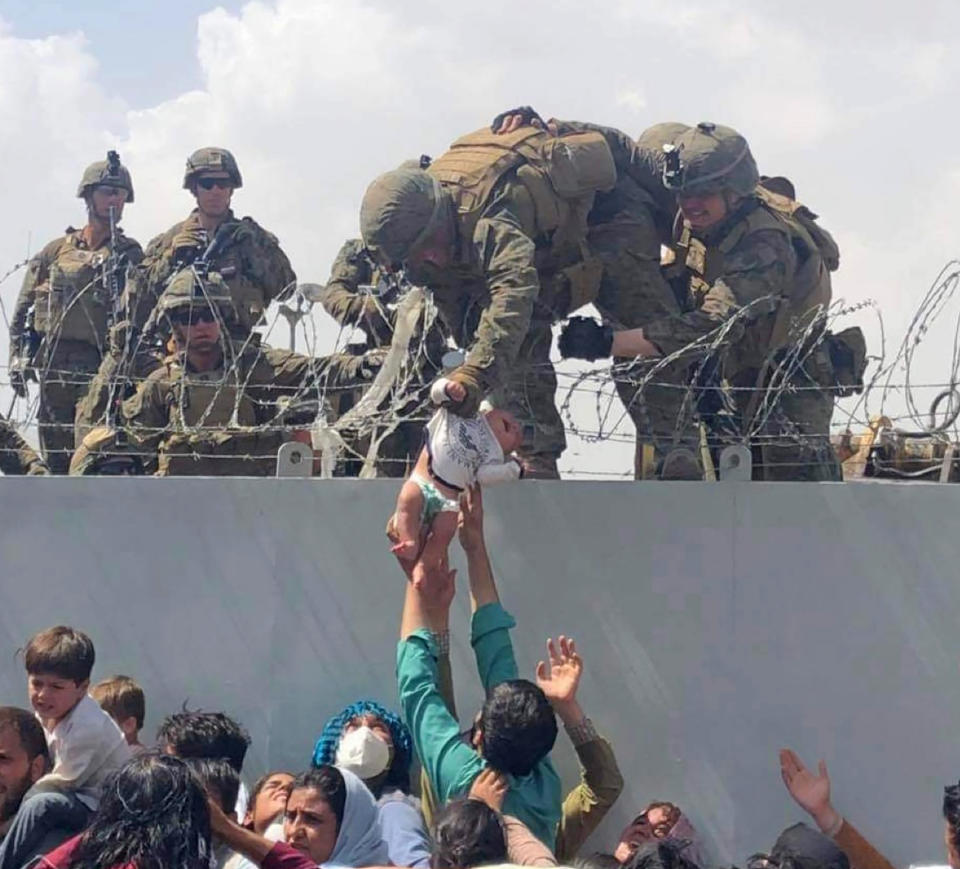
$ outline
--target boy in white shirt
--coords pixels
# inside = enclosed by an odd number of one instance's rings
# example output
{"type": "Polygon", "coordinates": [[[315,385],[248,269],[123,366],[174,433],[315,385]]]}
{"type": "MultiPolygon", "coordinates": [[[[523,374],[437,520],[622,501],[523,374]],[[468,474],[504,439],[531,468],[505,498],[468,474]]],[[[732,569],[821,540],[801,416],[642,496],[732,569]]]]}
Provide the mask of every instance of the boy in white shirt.
{"type": "Polygon", "coordinates": [[[401,488],[395,512],[388,523],[387,534],[394,544],[392,550],[403,563],[413,566],[412,581],[418,586],[425,581],[430,582],[436,571],[446,567],[448,546],[456,532],[461,494],[471,486],[520,479],[523,469],[521,461],[511,454],[523,443],[522,427],[509,412],[482,406],[477,416],[467,418],[456,415],[445,408],[443,404],[460,401],[465,394],[463,385],[441,377],[431,387],[431,400],[440,407],[426,426],[426,443],[410,476],[401,488]]]}
{"type": "Polygon", "coordinates": [[[40,777],[28,791],[0,848],[0,869],[18,869],[50,844],[51,835],[65,834],[63,840],[83,829],[99,803],[100,793],[105,780],[132,756],[119,726],[86,694],[95,656],[92,640],[81,632],[65,626],[57,626],[38,633],[27,644],[24,657],[28,678],[28,692],[32,708],[44,731],[52,765],[51,771],[40,777]]]}

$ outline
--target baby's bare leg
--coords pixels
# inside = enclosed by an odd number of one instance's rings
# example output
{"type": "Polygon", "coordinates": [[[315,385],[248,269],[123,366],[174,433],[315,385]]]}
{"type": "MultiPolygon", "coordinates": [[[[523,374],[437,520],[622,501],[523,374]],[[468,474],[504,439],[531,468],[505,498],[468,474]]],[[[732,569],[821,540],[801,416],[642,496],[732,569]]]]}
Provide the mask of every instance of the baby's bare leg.
{"type": "Polygon", "coordinates": [[[396,509],[387,526],[387,535],[394,544],[392,551],[403,561],[411,562],[416,559],[420,546],[420,518],[422,513],[424,496],[415,482],[407,479],[402,486],[397,502],[396,509]]]}

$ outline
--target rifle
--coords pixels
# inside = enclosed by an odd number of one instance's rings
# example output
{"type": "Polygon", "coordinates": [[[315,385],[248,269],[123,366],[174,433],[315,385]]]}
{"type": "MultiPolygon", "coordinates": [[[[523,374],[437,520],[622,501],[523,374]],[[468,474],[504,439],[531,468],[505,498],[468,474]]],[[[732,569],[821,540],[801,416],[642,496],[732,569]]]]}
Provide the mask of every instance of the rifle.
{"type": "MultiPolygon", "coordinates": [[[[109,211],[110,237],[110,255],[104,263],[103,284],[108,291],[110,302],[107,323],[108,329],[127,318],[123,300],[125,259],[119,250],[119,233],[117,223],[115,206],[110,206],[109,211]]],[[[107,153],[108,173],[112,176],[118,176],[122,173],[118,151],[112,150],[107,153]]]]}

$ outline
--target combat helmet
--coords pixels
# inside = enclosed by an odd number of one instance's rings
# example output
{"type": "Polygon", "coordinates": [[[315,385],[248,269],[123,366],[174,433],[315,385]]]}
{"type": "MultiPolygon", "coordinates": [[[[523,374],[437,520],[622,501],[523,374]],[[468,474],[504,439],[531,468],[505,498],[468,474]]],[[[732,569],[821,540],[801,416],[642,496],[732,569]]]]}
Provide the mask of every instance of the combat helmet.
{"type": "Polygon", "coordinates": [[[107,152],[106,160],[94,162],[85,169],[80,182],[77,193],[77,198],[85,198],[89,189],[99,185],[109,185],[127,190],[127,203],[134,203],[134,191],[130,173],[127,168],[122,165],[117,151],[112,150],[107,152]]]}
{"type": "Polygon", "coordinates": [[[424,242],[432,235],[444,218],[448,201],[439,182],[424,170],[415,168],[400,168],[381,175],[371,183],[363,197],[360,213],[360,227],[364,245],[381,264],[394,268],[399,266],[424,242]]]}
{"type": "Polygon", "coordinates": [[[664,145],[675,143],[676,139],[691,129],[688,125],[681,122],[662,122],[649,127],[642,132],[637,140],[637,146],[642,150],[649,151],[658,155],[662,155],[664,145]]]}
{"type": "Polygon", "coordinates": [[[235,189],[242,187],[242,177],[235,159],[229,150],[218,147],[204,147],[192,153],[187,159],[183,183],[183,189],[190,189],[191,183],[197,175],[206,172],[227,172],[235,189]]]}
{"type": "Polygon", "coordinates": [[[663,179],[665,186],[680,195],[696,195],[728,191],[740,196],[748,196],[753,193],[759,181],[758,169],[745,138],[732,128],[702,121],[695,127],[680,135],[673,143],[664,146],[665,157],[663,179]]]}
{"type": "Polygon", "coordinates": [[[217,272],[210,272],[205,275],[192,266],[180,270],[169,283],[161,295],[158,305],[158,314],[165,316],[180,308],[197,306],[216,309],[225,322],[232,322],[236,317],[233,299],[228,286],[217,272]]]}

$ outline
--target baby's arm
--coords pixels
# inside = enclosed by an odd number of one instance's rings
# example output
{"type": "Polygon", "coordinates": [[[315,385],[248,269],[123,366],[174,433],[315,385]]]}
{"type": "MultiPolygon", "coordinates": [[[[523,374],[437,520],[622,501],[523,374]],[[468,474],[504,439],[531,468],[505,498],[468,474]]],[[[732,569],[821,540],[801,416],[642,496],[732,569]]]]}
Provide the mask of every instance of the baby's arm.
{"type": "Polygon", "coordinates": [[[433,403],[437,405],[442,405],[450,401],[459,402],[465,398],[466,394],[466,388],[460,383],[456,382],[442,376],[431,385],[430,396],[433,403]]]}
{"type": "Polygon", "coordinates": [[[399,494],[395,511],[387,527],[387,535],[393,544],[391,551],[402,561],[410,563],[416,559],[420,546],[421,525],[420,521],[423,505],[423,496],[418,485],[413,481],[408,479],[404,483],[399,494]]]}
{"type": "Polygon", "coordinates": [[[523,469],[521,462],[515,458],[511,458],[503,463],[495,463],[483,465],[476,471],[477,482],[483,485],[494,484],[502,482],[513,481],[521,478],[523,469]]]}

